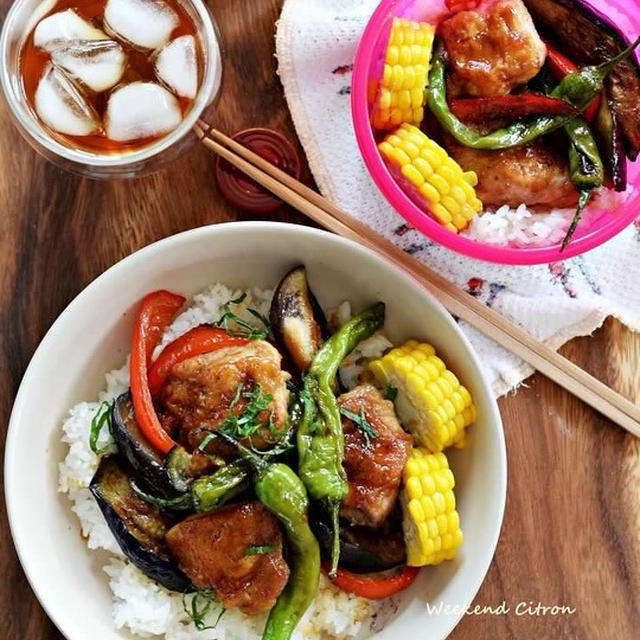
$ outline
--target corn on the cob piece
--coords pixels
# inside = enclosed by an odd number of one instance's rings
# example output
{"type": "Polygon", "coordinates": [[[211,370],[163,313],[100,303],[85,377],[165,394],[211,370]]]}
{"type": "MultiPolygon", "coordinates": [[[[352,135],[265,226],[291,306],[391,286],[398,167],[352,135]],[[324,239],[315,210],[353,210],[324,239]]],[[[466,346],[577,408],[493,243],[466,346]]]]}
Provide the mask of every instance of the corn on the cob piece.
{"type": "Polygon", "coordinates": [[[439,223],[456,233],[466,227],[475,215],[483,210],[483,203],[477,198],[474,187],[477,183],[477,177],[474,171],[464,172],[455,160],[449,156],[445,150],[414,125],[404,124],[393,133],[385,137],[384,141],[379,144],[379,149],[388,166],[410,197],[429,212],[439,223]]]}
{"type": "Polygon", "coordinates": [[[394,129],[403,122],[419,124],[423,120],[426,97],[426,87],[435,29],[432,25],[422,22],[414,22],[404,19],[394,18],[385,57],[383,75],[378,88],[371,119],[374,128],[380,130],[394,129]]]}
{"type": "Polygon", "coordinates": [[[411,566],[433,565],[454,557],[463,540],[453,489],[455,482],[446,457],[443,453],[431,454],[423,448],[414,448],[406,462],[403,475],[404,481],[401,497],[403,512],[403,527],[407,556],[407,564],[411,566]]]}
{"type": "Polygon", "coordinates": [[[393,349],[382,357],[371,362],[369,366],[379,384],[392,385],[397,389],[395,407],[401,422],[413,436],[418,445],[426,446],[431,452],[438,452],[451,445],[464,446],[465,428],[476,420],[476,410],[469,392],[436,354],[434,348],[430,344],[409,340],[403,346],[393,349]]]}

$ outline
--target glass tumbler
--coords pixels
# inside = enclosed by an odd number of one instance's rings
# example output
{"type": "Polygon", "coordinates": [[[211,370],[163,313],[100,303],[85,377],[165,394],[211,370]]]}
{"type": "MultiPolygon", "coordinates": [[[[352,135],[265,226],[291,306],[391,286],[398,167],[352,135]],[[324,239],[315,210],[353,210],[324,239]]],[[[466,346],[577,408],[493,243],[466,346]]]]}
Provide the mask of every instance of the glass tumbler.
{"type": "Polygon", "coordinates": [[[24,90],[20,69],[20,56],[24,43],[35,26],[55,5],[55,0],[16,0],[6,17],[0,37],[0,82],[15,124],[25,139],[40,153],[56,165],[75,173],[94,178],[112,178],[132,177],[153,171],[174,159],[198,139],[192,128],[199,118],[207,119],[213,109],[220,90],[222,78],[222,55],[218,29],[212,16],[202,0],[177,0],[194,23],[201,53],[201,66],[199,89],[191,107],[179,125],[172,131],[145,146],[121,151],[99,152],[72,146],[57,139],[39,119],[29,103],[24,90]]]}

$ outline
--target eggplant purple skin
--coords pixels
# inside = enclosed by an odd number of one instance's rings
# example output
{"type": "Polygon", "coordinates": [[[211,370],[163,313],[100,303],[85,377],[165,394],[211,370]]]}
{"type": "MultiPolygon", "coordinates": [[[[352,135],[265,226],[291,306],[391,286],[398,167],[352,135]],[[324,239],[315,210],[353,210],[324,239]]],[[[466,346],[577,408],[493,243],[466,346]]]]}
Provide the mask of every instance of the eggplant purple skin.
{"type": "Polygon", "coordinates": [[[328,334],[327,323],[322,310],[308,284],[305,267],[299,264],[284,275],[275,291],[270,311],[270,322],[277,341],[282,346],[299,373],[304,373],[309,366],[313,357],[328,334]],[[304,342],[300,342],[301,335],[294,335],[286,326],[287,318],[302,321],[305,329],[304,342]]]}
{"type": "Polygon", "coordinates": [[[627,187],[627,165],[625,157],[625,153],[624,136],[617,118],[614,118],[614,125],[612,131],[612,157],[611,170],[614,189],[618,192],[624,192],[627,187]]]}
{"type": "Polygon", "coordinates": [[[625,158],[624,136],[619,122],[615,113],[612,113],[612,124],[610,142],[610,146],[609,167],[614,188],[618,192],[624,192],[627,187],[627,164],[625,158]]]}
{"type": "Polygon", "coordinates": [[[627,184],[627,167],[621,129],[616,117],[609,104],[608,99],[603,99],[596,117],[592,125],[603,160],[608,174],[611,179],[614,189],[619,192],[625,191],[627,184]]]}
{"type": "MultiPolygon", "coordinates": [[[[391,550],[385,558],[362,545],[348,540],[341,534],[340,545],[340,566],[354,573],[372,573],[387,570],[405,564],[406,560],[406,553],[394,555],[391,550]]],[[[332,527],[326,519],[326,515],[321,512],[320,508],[315,507],[310,511],[309,524],[320,545],[323,555],[330,558],[333,542],[333,536],[332,527]]]]}
{"type": "Polygon", "coordinates": [[[165,461],[145,439],[136,422],[130,393],[126,392],[118,397],[113,405],[112,416],[113,434],[118,450],[135,472],[136,476],[141,487],[152,493],[168,498],[172,498],[185,492],[188,488],[186,481],[181,481],[178,475],[170,473],[165,461]]]}
{"type": "MultiPolygon", "coordinates": [[[[600,11],[584,0],[523,0],[532,15],[535,25],[557,46],[559,50],[579,65],[597,65],[609,59],[631,44],[630,40],[613,21],[609,16],[600,11]]],[[[617,117],[623,137],[617,144],[624,142],[624,147],[627,157],[633,162],[640,151],[640,106],[638,98],[640,94],[640,59],[637,49],[629,58],[618,65],[607,78],[606,83],[613,110],[617,117]]]]}
{"type": "Polygon", "coordinates": [[[157,552],[147,547],[130,532],[126,524],[109,501],[108,497],[101,487],[101,472],[104,464],[114,464],[113,456],[103,459],[90,484],[90,490],[119,546],[128,559],[146,575],[170,590],[184,593],[191,588],[191,582],[168,555],[157,552]]]}

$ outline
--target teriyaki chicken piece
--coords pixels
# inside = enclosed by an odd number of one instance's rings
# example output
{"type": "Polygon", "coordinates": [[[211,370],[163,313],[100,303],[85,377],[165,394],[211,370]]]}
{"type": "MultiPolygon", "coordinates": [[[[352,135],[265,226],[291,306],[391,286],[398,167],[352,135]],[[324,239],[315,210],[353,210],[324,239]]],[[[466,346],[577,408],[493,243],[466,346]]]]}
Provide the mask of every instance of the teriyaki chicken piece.
{"type": "Polygon", "coordinates": [[[230,428],[243,443],[254,448],[267,448],[286,431],[289,392],[286,384],[290,375],[281,369],[281,355],[270,343],[260,340],[254,340],[245,345],[228,347],[187,359],[174,366],[160,394],[161,423],[168,432],[176,435],[186,448],[193,451],[207,438],[206,452],[226,457],[234,456],[234,449],[217,438],[211,438],[210,434],[220,428],[230,428]],[[244,425],[253,431],[242,439],[244,425]],[[234,424],[233,416],[245,421],[234,424]]]}
{"type": "Polygon", "coordinates": [[[381,526],[392,511],[398,497],[403,469],[413,445],[413,438],[403,430],[396,416],[392,402],[384,399],[381,393],[370,384],[363,384],[340,396],[337,401],[343,413],[342,420],[345,442],[344,466],[349,484],[349,492],[341,507],[340,515],[354,525],[381,526]]]}
{"type": "Polygon", "coordinates": [[[452,73],[450,89],[453,94],[480,97],[506,95],[514,88],[529,81],[539,72],[545,62],[546,48],[537,32],[530,15],[522,0],[485,0],[473,10],[461,11],[442,21],[439,26],[439,31],[448,52],[452,73]]]}
{"type": "Polygon", "coordinates": [[[257,614],[271,610],[289,578],[289,568],[282,554],[282,533],[277,519],[256,499],[228,505],[214,512],[190,517],[171,528],[166,535],[166,540],[172,555],[183,572],[189,577],[196,589],[214,589],[217,599],[227,608],[237,607],[246,614],[257,614]]]}

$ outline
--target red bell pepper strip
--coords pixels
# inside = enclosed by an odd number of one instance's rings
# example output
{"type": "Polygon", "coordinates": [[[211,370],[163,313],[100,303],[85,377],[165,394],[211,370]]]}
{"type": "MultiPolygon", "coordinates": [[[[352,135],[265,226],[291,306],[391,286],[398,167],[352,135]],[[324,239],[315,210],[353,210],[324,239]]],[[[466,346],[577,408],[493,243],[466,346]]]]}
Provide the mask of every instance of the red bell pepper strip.
{"type": "Polygon", "coordinates": [[[230,336],[225,330],[207,325],[200,325],[188,331],[166,346],[151,366],[148,376],[148,384],[152,398],[156,398],[174,365],[193,356],[204,354],[226,346],[241,346],[246,344],[250,341],[245,338],[230,336]]]}
{"type": "Polygon", "coordinates": [[[352,573],[341,568],[338,568],[336,578],[331,582],[344,591],[373,600],[377,600],[385,598],[395,594],[409,587],[415,580],[420,570],[420,567],[415,567],[405,566],[402,572],[398,574],[389,576],[363,575],[352,573]]]}
{"type": "MultiPolygon", "coordinates": [[[[547,64],[557,79],[561,80],[566,76],[581,69],[571,60],[551,45],[547,40],[543,40],[547,48],[547,64]]],[[[586,120],[590,122],[594,120],[598,112],[602,97],[603,96],[599,95],[586,107],[583,114],[586,120]]]]}
{"type": "Polygon", "coordinates": [[[132,340],[130,363],[130,383],[132,399],[135,416],[141,431],[150,444],[162,454],[166,454],[176,444],[161,426],[155,411],[148,383],[147,375],[153,351],[159,342],[163,333],[185,301],[184,297],[165,290],[160,290],[148,294],[141,302],[135,322],[132,340]]]}
{"type": "Polygon", "coordinates": [[[505,119],[516,120],[531,115],[566,115],[577,114],[575,107],[565,100],[532,93],[479,98],[459,99],[451,99],[448,103],[453,114],[463,121],[480,122],[492,119],[505,119]]]}
{"type": "Polygon", "coordinates": [[[578,69],[577,65],[568,58],[553,47],[549,42],[545,40],[545,44],[547,48],[547,62],[551,70],[556,77],[556,78],[561,79],[574,72],[578,69]]]}
{"type": "Polygon", "coordinates": [[[445,4],[448,9],[452,12],[456,13],[462,11],[467,11],[475,9],[480,4],[480,0],[445,0],[445,4]]]}

